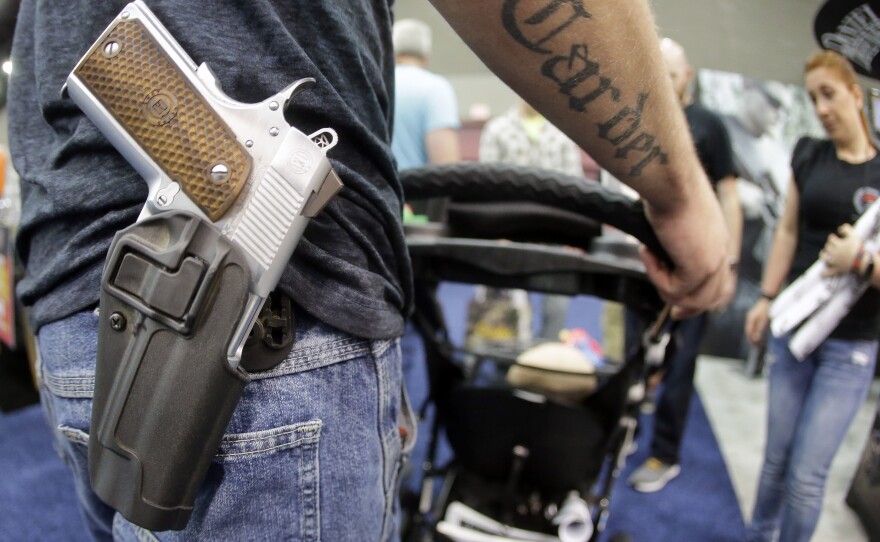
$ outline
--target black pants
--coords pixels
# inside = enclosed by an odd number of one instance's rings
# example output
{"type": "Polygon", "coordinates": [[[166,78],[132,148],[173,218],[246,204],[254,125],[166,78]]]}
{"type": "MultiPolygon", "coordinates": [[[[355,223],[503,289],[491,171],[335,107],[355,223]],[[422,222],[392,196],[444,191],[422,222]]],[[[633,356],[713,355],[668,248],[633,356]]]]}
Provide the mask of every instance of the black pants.
{"type": "MultiPolygon", "coordinates": [[[[667,464],[678,464],[680,450],[694,387],[693,383],[699,347],[707,326],[708,316],[705,312],[695,317],[678,322],[664,360],[664,367],[666,371],[657,401],[651,450],[652,456],[667,464]]],[[[640,339],[646,324],[633,313],[627,310],[626,323],[627,349],[635,346],[631,341],[640,339]]]]}

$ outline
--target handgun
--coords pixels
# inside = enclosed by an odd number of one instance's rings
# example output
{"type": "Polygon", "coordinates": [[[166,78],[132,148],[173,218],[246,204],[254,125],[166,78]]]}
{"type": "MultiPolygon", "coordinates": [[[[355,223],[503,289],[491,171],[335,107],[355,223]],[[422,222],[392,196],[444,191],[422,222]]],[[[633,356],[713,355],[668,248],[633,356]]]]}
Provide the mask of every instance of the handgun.
{"type": "Polygon", "coordinates": [[[149,195],[135,224],[115,234],[102,275],[97,367],[89,452],[90,482],[99,497],[134,523],[154,531],[185,528],[197,493],[251,372],[268,368],[248,366],[242,348],[309,222],[343,186],[325,154],[337,144],[337,134],[329,127],[308,135],[289,125],[284,115],[295,96],[316,83],[312,78],[303,78],[258,104],[243,104],[227,96],[207,64],[197,65],[141,0],[126,5],[67,77],[64,91],[146,181],[149,195]]]}

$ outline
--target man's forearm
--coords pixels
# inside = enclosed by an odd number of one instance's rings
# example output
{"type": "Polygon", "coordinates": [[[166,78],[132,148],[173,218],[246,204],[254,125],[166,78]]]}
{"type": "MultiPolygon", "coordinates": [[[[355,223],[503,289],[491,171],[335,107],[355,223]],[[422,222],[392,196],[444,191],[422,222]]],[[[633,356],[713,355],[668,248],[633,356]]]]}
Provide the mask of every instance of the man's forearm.
{"type": "Polygon", "coordinates": [[[688,128],[661,58],[658,39],[646,0],[482,0],[431,0],[437,8],[491,70],[616,177],[637,190],[644,200],[645,214],[672,263],[668,265],[646,250],[643,254],[646,273],[666,301],[676,306],[673,316],[685,317],[727,301],[731,287],[730,272],[725,264],[729,235],[724,225],[720,207],[696,155],[688,128]]]}
{"type": "Polygon", "coordinates": [[[589,150],[591,156],[618,178],[636,189],[657,213],[663,214],[698,191],[709,190],[692,181],[703,176],[693,150],[684,117],[677,105],[660,57],[657,37],[650,12],[645,0],[620,0],[613,2],[581,0],[486,0],[479,2],[460,0],[432,0],[435,6],[491,69],[580,145],[589,150]]]}
{"type": "Polygon", "coordinates": [[[460,161],[461,156],[458,130],[451,128],[443,128],[428,132],[425,136],[425,142],[429,163],[433,164],[454,163],[460,161]]]}

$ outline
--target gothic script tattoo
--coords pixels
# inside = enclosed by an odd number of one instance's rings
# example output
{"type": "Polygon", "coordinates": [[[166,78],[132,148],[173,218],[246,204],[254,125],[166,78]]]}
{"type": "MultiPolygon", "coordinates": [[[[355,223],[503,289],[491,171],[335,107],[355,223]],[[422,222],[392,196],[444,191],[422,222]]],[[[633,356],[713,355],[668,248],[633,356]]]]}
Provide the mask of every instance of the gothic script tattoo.
{"type": "Polygon", "coordinates": [[[570,109],[582,113],[587,112],[591,103],[604,96],[621,107],[614,116],[606,121],[597,123],[599,137],[615,147],[615,158],[628,159],[633,152],[639,160],[630,170],[630,176],[638,176],[653,160],[665,165],[668,161],[667,155],[656,142],[656,137],[642,129],[643,111],[650,94],[642,91],[637,95],[635,104],[623,103],[621,90],[613,85],[612,80],[603,74],[600,64],[590,58],[588,45],[584,43],[573,43],[564,52],[552,49],[552,40],[572,27],[576,22],[593,18],[581,0],[541,0],[536,8],[523,8],[524,0],[505,0],[502,9],[502,24],[511,37],[532,52],[551,57],[542,64],[541,74],[556,84],[560,93],[568,97],[570,109]]]}

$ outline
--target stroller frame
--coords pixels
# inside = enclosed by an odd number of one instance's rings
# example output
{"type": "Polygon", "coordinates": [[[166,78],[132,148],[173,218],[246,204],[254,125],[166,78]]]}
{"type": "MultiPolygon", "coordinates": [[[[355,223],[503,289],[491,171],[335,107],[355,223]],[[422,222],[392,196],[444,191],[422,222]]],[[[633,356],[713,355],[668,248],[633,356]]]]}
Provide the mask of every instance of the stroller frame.
{"type": "MultiPolygon", "coordinates": [[[[553,541],[564,511],[579,506],[582,514],[569,525],[581,540],[595,540],[606,527],[613,485],[620,475],[637,427],[648,371],[661,361],[667,311],[646,276],[634,242],[619,233],[610,235],[603,224],[634,235],[660,255],[664,254],[644,216],[640,204],[610,192],[595,183],[539,169],[499,165],[465,163],[452,166],[432,166],[400,172],[408,198],[449,197],[446,222],[407,226],[407,243],[413,264],[415,289],[414,326],[424,342],[430,385],[429,402],[436,406],[420,499],[404,509],[404,540],[511,540],[553,541]],[[511,388],[478,388],[456,359],[463,351],[451,343],[437,293],[440,283],[447,281],[568,295],[588,295],[620,303],[639,313],[645,321],[657,320],[636,349],[625,353],[621,367],[613,374],[599,375],[600,387],[580,404],[563,404],[554,398],[511,388]],[[441,469],[434,466],[441,428],[448,433],[457,457],[441,469]],[[486,223],[467,220],[500,203],[506,211],[486,223]],[[537,419],[527,431],[507,431],[504,417],[517,416],[518,426],[537,419]],[[443,483],[436,500],[432,478],[441,474],[443,483]],[[569,239],[572,228],[588,232],[579,239],[569,239]],[[561,237],[582,252],[555,245],[561,237]],[[467,529],[442,520],[445,513],[467,529]],[[524,226],[510,231],[510,222],[524,226]],[[443,538],[451,533],[459,538],[443,538]]],[[[515,355],[488,352],[468,353],[506,365],[516,364],[515,355]]]]}

